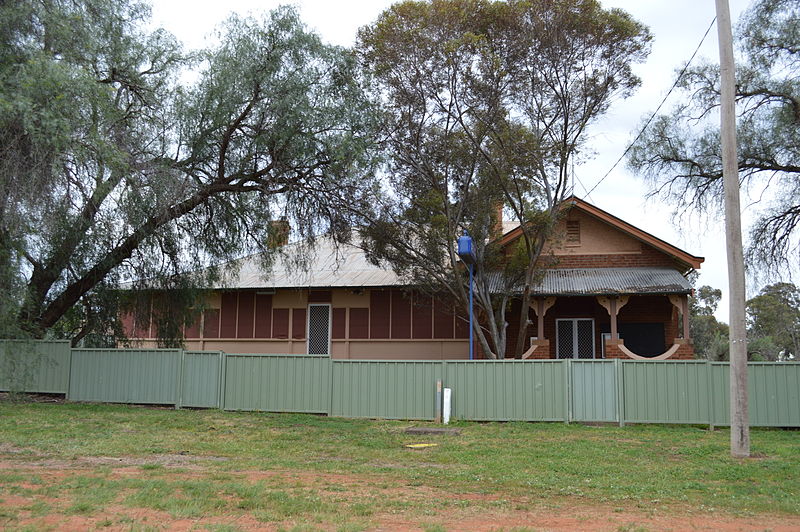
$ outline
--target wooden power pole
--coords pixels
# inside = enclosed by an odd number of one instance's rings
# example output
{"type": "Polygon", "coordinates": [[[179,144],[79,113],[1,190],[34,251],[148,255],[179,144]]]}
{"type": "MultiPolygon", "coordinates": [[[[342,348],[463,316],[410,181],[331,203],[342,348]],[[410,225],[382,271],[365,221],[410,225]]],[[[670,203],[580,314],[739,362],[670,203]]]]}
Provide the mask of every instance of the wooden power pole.
{"type": "Polygon", "coordinates": [[[745,312],[745,288],[739,193],[738,162],[735,123],[735,75],[730,14],[728,0],[715,0],[719,41],[721,92],[721,134],[727,255],[730,305],[730,391],[731,455],[736,458],[750,457],[747,376],[747,354],[745,312]]]}

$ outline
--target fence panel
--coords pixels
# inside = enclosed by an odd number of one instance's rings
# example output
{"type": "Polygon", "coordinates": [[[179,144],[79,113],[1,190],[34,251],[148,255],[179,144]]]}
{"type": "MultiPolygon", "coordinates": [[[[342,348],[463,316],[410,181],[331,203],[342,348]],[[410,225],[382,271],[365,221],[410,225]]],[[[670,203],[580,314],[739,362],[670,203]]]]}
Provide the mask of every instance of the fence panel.
{"type": "Polygon", "coordinates": [[[625,422],[637,423],[709,423],[709,402],[711,398],[709,387],[708,364],[701,361],[623,361],[622,370],[625,422]]]}
{"type": "Polygon", "coordinates": [[[572,420],[579,421],[612,422],[617,420],[616,368],[613,360],[572,360],[571,365],[571,372],[572,420]]]}
{"type": "Polygon", "coordinates": [[[277,412],[327,413],[329,404],[330,360],[328,356],[306,355],[227,354],[225,358],[224,409],[229,410],[251,410],[277,412]]]}
{"type": "MultiPolygon", "coordinates": [[[[800,427],[800,363],[750,362],[748,366],[748,406],[749,422],[751,426],[800,427]]],[[[730,425],[729,378],[730,366],[727,362],[711,364],[715,397],[714,425],[730,425]]]]}
{"type": "Polygon", "coordinates": [[[780,363],[765,362],[748,364],[749,412],[752,426],[769,426],[796,427],[800,426],[800,363],[780,363]]]}
{"type": "Polygon", "coordinates": [[[68,399],[75,401],[151,404],[176,404],[177,400],[181,359],[181,351],[166,349],[73,349],[68,399]]]}
{"type": "Polygon", "coordinates": [[[183,380],[181,405],[189,407],[219,408],[221,368],[223,354],[218,352],[185,351],[183,362],[183,380]]]}
{"type": "MultiPolygon", "coordinates": [[[[231,410],[326,413],[333,416],[433,420],[436,379],[453,390],[453,418],[480,421],[488,420],[563,421],[570,418],[577,421],[617,421],[617,410],[623,411],[625,423],[696,423],[729,424],[729,364],[694,361],[467,361],[422,361],[332,360],[326,356],[235,354],[173,350],[69,349],[69,342],[0,340],[0,389],[47,393],[66,393],[69,400],[153,404],[180,404],[192,407],[224,407],[231,410]]],[[[800,427],[800,363],[749,363],[748,368],[750,425],[800,427]]]]}
{"type": "Polygon", "coordinates": [[[437,379],[442,379],[442,363],[431,361],[394,361],[338,360],[332,362],[332,394],[330,415],[344,417],[361,417],[395,419],[414,419],[433,420],[435,413],[435,384],[437,379]]]}
{"type": "Polygon", "coordinates": [[[66,394],[69,384],[70,358],[70,341],[14,340],[0,340],[0,391],[14,391],[38,393],[55,393],[66,394]]]}
{"type": "Polygon", "coordinates": [[[502,361],[447,361],[446,366],[445,385],[453,390],[453,417],[462,420],[501,421],[512,420],[529,421],[564,421],[567,417],[567,399],[566,372],[567,364],[563,361],[534,361],[506,360],[502,361]]]}

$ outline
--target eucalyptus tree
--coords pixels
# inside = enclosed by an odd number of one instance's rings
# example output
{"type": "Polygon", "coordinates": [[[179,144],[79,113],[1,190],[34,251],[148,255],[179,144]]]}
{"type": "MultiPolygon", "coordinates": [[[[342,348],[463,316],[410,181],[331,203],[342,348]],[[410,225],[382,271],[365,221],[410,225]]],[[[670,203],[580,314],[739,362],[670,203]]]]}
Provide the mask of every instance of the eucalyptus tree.
{"type": "Polygon", "coordinates": [[[214,265],[243,253],[268,250],[273,219],[287,214],[301,238],[329,231],[335,238],[346,238],[351,217],[369,188],[371,118],[350,53],[324,43],[304,27],[294,9],[280,8],[260,19],[232,17],[220,27],[217,46],[187,55],[172,36],[161,30],[145,31],[150,8],[133,0],[23,0],[0,4],[0,260],[2,269],[5,335],[25,332],[37,337],[60,330],[75,340],[93,332],[113,333],[120,285],[174,290],[166,312],[161,312],[162,334],[179,336],[180,324],[169,319],[191,304],[193,290],[219,275],[214,265]],[[196,82],[183,83],[189,67],[195,68],[196,82]]]}
{"type": "MultiPolygon", "coordinates": [[[[773,273],[797,264],[800,216],[800,205],[797,200],[800,190],[800,61],[800,4],[795,0],[757,0],[742,16],[735,35],[737,58],[737,135],[740,179],[761,197],[769,199],[768,206],[758,214],[750,232],[749,259],[773,273]]],[[[653,193],[674,204],[677,209],[693,208],[713,212],[722,205],[722,166],[718,124],[709,118],[718,112],[720,96],[719,66],[708,62],[689,69],[679,82],[684,96],[669,114],[657,118],[631,152],[630,167],[643,173],[653,186],[653,193]]]]}
{"type": "Polygon", "coordinates": [[[613,100],[629,95],[639,82],[630,65],[646,57],[651,37],[646,29],[621,10],[604,10],[596,0],[538,0],[505,2],[485,0],[402,1],[385,11],[374,24],[360,30],[358,49],[384,104],[385,146],[389,161],[386,172],[392,201],[367,231],[368,249],[375,260],[388,262],[412,283],[449,294],[465,311],[469,302],[454,243],[464,229],[474,237],[479,261],[475,286],[482,324],[474,329],[485,354],[504,359],[506,347],[506,310],[510,298],[522,294],[522,309],[515,353],[521,353],[527,336],[528,309],[532,288],[544,263],[552,259],[544,254],[546,240],[552,235],[563,199],[569,194],[569,164],[584,153],[586,128],[606,111],[613,100]],[[495,229],[500,205],[520,223],[522,236],[514,245],[501,250],[495,229]]]}
{"type": "Polygon", "coordinates": [[[761,356],[769,360],[779,360],[783,357],[797,359],[800,354],[800,290],[794,284],[781,282],[769,285],[762,288],[759,294],[747,301],[748,335],[756,340],[756,344],[762,346],[761,356]]]}

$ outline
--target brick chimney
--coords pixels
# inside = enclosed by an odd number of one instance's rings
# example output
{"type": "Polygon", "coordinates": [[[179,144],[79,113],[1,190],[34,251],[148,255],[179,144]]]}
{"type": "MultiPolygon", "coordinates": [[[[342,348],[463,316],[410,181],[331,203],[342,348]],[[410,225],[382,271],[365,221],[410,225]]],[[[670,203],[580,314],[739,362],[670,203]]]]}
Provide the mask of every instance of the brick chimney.
{"type": "Polygon", "coordinates": [[[494,203],[493,215],[494,217],[494,223],[492,228],[491,235],[494,238],[500,238],[503,234],[503,210],[504,204],[501,200],[494,203]]]}
{"type": "Polygon", "coordinates": [[[286,217],[282,217],[278,220],[272,220],[270,223],[271,227],[268,239],[268,247],[273,248],[281,247],[288,244],[290,232],[290,225],[286,217]]]}

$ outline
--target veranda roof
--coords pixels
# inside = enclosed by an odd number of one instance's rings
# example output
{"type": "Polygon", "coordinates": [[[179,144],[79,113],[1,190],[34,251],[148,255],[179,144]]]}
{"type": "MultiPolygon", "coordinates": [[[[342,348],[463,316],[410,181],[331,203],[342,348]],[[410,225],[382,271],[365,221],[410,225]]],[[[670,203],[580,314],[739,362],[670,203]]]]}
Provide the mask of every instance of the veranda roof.
{"type": "MultiPolygon", "coordinates": [[[[687,279],[677,271],[669,268],[641,267],[643,268],[597,268],[575,269],[550,269],[546,271],[541,282],[531,289],[534,294],[540,296],[612,295],[613,294],[689,294],[692,288],[687,279]]],[[[503,281],[499,274],[491,278],[491,288],[499,292],[503,281]]],[[[522,287],[518,286],[515,291],[522,292],[522,287]]]]}

